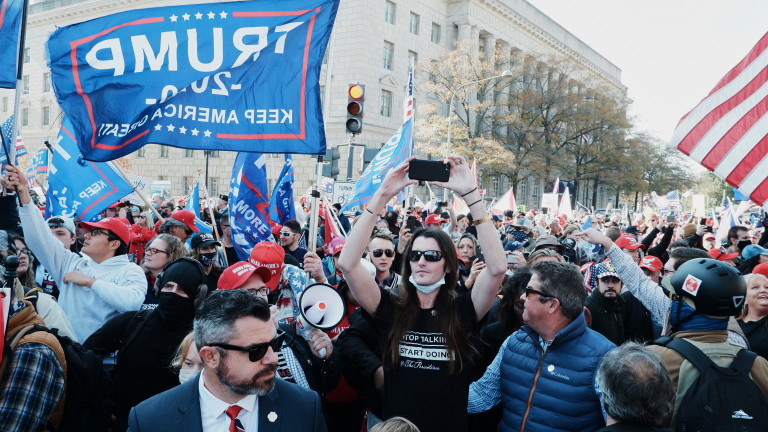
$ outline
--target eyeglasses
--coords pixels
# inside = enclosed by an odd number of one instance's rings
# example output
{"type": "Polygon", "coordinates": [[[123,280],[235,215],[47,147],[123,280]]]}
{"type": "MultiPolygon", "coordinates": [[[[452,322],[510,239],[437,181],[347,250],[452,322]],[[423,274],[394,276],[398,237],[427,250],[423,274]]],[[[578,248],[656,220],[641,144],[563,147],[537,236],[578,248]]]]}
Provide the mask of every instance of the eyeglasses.
{"type": "Polygon", "coordinates": [[[676,271],[677,270],[672,270],[664,268],[663,267],[660,271],[660,274],[663,276],[672,276],[676,271]]]}
{"type": "Polygon", "coordinates": [[[411,250],[408,255],[409,262],[418,262],[423,255],[427,262],[436,262],[440,261],[443,257],[443,253],[439,251],[435,250],[431,250],[423,251],[411,250]]]}
{"type": "Polygon", "coordinates": [[[89,236],[95,236],[104,235],[109,237],[110,235],[109,231],[98,229],[91,229],[93,230],[88,230],[84,233],[91,235],[89,236]]]}
{"type": "Polygon", "coordinates": [[[554,296],[545,292],[528,287],[527,286],[524,290],[526,298],[527,297],[531,294],[538,294],[540,297],[549,298],[555,299],[558,298],[554,296]]]}
{"type": "Polygon", "coordinates": [[[145,255],[153,255],[159,253],[163,253],[167,255],[168,255],[168,252],[154,248],[147,248],[145,251],[145,255]]]}
{"type": "Polygon", "coordinates": [[[289,237],[295,234],[291,232],[285,232],[281,231],[280,234],[281,236],[285,237],[289,237]]]}
{"type": "Polygon", "coordinates": [[[31,256],[32,254],[31,250],[27,249],[28,248],[19,249],[15,250],[14,248],[8,248],[12,251],[10,252],[14,252],[18,255],[19,254],[25,254],[23,255],[31,256]]]}
{"type": "Polygon", "coordinates": [[[136,216],[138,218],[145,219],[146,217],[146,215],[141,214],[136,216]]]}
{"type": "Polygon", "coordinates": [[[262,359],[266,354],[270,346],[274,352],[280,351],[285,333],[278,331],[275,337],[272,341],[263,343],[256,344],[245,347],[223,343],[214,343],[208,344],[208,346],[217,347],[227,350],[232,350],[236,351],[247,352],[251,362],[256,362],[262,359]]]}
{"type": "Polygon", "coordinates": [[[267,286],[263,286],[259,288],[250,288],[246,290],[250,292],[251,292],[258,295],[265,296],[269,294],[269,289],[267,286]]]}
{"type": "Polygon", "coordinates": [[[376,249],[372,251],[372,255],[377,258],[379,258],[383,255],[385,254],[386,256],[390,258],[394,256],[395,255],[394,250],[390,249],[376,249]]]}

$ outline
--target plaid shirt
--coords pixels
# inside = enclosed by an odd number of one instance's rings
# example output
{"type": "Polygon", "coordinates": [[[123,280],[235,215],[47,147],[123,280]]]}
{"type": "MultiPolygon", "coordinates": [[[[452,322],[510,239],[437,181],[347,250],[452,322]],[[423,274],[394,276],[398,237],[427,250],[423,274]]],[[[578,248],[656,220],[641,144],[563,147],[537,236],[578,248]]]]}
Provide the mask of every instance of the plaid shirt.
{"type": "Polygon", "coordinates": [[[42,430],[46,425],[56,405],[63,396],[65,384],[63,369],[54,352],[49,348],[39,343],[26,343],[15,348],[13,354],[0,382],[0,427],[4,431],[19,431],[30,432],[42,430]]]}

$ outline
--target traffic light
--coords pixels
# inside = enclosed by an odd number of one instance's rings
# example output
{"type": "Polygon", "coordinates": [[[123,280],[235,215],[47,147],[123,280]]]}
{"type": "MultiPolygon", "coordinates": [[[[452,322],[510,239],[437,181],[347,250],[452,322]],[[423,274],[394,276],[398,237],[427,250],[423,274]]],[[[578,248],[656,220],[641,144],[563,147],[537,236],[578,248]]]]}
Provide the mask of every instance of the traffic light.
{"type": "Polygon", "coordinates": [[[338,147],[332,148],[327,148],[326,153],[324,158],[324,162],[328,162],[328,164],[323,164],[322,169],[322,174],[324,177],[328,177],[336,179],[339,173],[339,165],[340,153],[338,147]]]}
{"type": "Polygon", "coordinates": [[[364,149],[363,158],[363,172],[373,160],[380,150],[379,148],[366,148],[364,149]]]}
{"type": "Polygon", "coordinates": [[[357,134],[361,132],[363,124],[365,89],[365,85],[355,84],[350,84],[348,88],[348,95],[347,114],[346,129],[348,133],[357,134]]]}

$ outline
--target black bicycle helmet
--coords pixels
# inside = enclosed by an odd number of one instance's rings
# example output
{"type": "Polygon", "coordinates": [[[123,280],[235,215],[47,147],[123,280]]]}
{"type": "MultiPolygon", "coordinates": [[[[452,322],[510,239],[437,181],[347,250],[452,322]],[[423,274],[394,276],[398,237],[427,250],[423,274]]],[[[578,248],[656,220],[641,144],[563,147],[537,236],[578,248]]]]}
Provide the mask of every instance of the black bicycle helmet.
{"type": "Polygon", "coordinates": [[[672,277],[671,283],[677,296],[692,298],[696,311],[702,314],[721,317],[738,315],[743,307],[746,293],[746,284],[743,278],[735,268],[723,262],[711,259],[694,259],[688,261],[680,266],[672,277]]]}

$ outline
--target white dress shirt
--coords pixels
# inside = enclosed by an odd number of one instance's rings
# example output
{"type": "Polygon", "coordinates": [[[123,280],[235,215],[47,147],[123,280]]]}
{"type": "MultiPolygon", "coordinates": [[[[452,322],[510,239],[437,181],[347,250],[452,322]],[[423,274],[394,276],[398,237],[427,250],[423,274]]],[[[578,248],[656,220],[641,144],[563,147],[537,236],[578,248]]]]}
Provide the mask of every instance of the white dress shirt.
{"type": "Polygon", "coordinates": [[[215,397],[204,385],[204,375],[201,371],[199,382],[199,392],[202,427],[203,432],[229,432],[230,419],[226,414],[226,410],[232,405],[238,405],[242,407],[237,419],[239,419],[246,432],[254,432],[258,431],[258,397],[255,395],[249,395],[234,404],[229,404],[215,397]]]}

